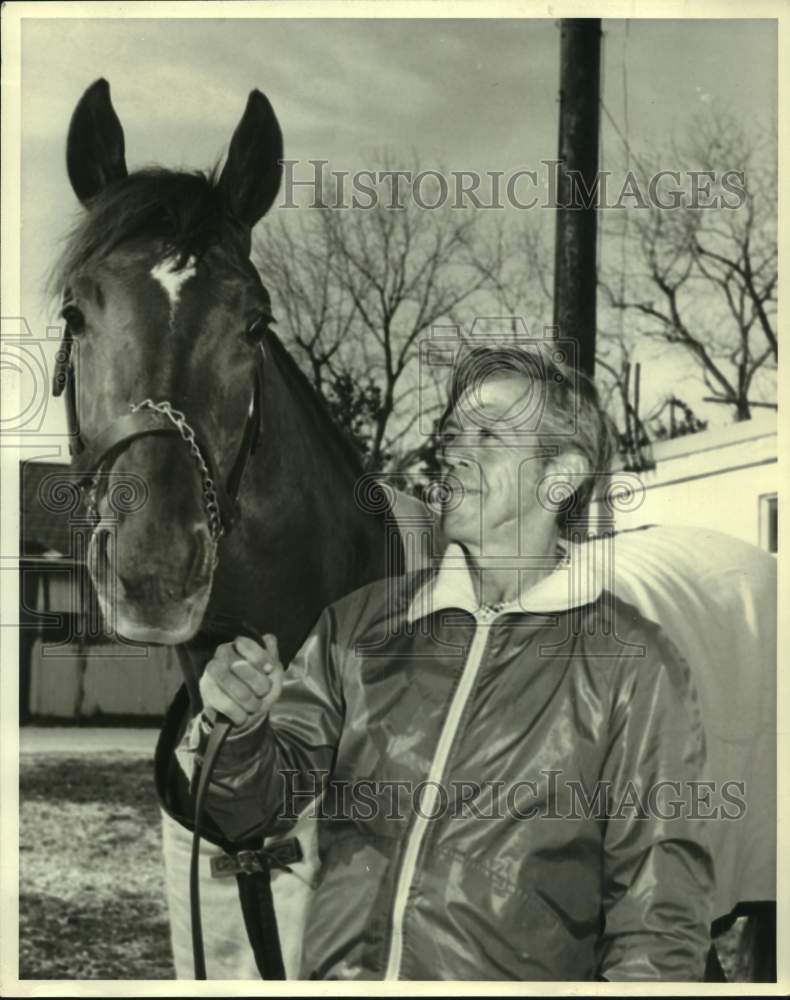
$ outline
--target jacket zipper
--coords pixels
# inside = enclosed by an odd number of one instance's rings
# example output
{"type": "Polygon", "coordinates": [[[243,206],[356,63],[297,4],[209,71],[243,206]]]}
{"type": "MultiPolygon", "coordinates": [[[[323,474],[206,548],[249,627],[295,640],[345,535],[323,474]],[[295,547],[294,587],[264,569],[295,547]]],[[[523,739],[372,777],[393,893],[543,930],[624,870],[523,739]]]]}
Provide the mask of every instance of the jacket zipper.
{"type": "Polygon", "coordinates": [[[394,900],[391,939],[384,980],[396,980],[400,978],[403,944],[403,925],[408,898],[415,872],[420,849],[433,811],[438,793],[437,788],[443,776],[463,712],[470,697],[488,639],[489,626],[499,612],[483,609],[476,614],[476,628],[459,683],[454,695],[440,735],[429,772],[426,787],[420,803],[421,807],[410,832],[397,883],[394,900]]]}

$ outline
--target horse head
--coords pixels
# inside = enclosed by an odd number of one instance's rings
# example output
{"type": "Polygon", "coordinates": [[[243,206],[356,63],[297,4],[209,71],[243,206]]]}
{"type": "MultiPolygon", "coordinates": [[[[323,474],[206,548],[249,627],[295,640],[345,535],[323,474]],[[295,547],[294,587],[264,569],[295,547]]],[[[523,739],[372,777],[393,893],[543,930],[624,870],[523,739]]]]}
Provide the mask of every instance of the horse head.
{"type": "Polygon", "coordinates": [[[270,298],[249,258],[252,227],[268,212],[281,181],[282,136],[273,110],[265,95],[254,89],[232,138],[224,168],[203,174],[154,169],[127,173],[122,126],[111,103],[108,82],[99,79],[85,92],[72,115],[67,144],[68,179],[85,210],[67,243],[56,273],[66,327],[56,375],[55,393],[64,392],[72,435],[73,464],[83,477],[95,521],[87,561],[104,615],[119,634],[141,642],[180,643],[197,632],[209,599],[220,539],[233,523],[239,485],[260,430],[262,346],[271,319],[270,298]],[[113,502],[113,483],[124,482],[137,494],[134,502],[113,502]]]}

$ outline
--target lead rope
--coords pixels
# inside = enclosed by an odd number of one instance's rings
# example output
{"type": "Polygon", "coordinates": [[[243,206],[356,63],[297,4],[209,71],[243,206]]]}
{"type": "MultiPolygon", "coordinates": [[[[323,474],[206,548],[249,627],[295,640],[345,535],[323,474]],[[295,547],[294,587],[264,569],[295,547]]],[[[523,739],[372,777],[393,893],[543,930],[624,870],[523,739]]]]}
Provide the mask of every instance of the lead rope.
{"type": "MultiPolygon", "coordinates": [[[[263,980],[286,980],[286,973],[280,944],[271,886],[270,862],[289,872],[293,870],[263,850],[259,853],[266,855],[266,866],[260,871],[236,875],[245,926],[258,970],[263,980]]],[[[207,978],[200,901],[200,872],[199,867],[201,827],[205,798],[216,761],[233,723],[219,713],[209,736],[199,776],[196,794],[195,816],[190,863],[190,909],[195,980],[204,982],[207,978]]]]}
{"type": "Polygon", "coordinates": [[[190,863],[190,909],[195,980],[207,980],[200,900],[200,877],[199,866],[201,831],[201,820],[203,815],[205,799],[215,762],[232,726],[231,720],[218,716],[210,733],[200,772],[196,796],[195,814],[190,863]]]}
{"type": "MultiPolygon", "coordinates": [[[[294,870],[263,848],[258,852],[265,862],[261,870],[245,872],[236,876],[245,928],[258,970],[263,980],[285,980],[286,976],[271,885],[271,864],[292,874],[294,870]]],[[[205,801],[218,756],[232,727],[231,719],[218,712],[208,737],[197,777],[189,883],[193,957],[196,980],[206,980],[205,950],[202,929],[199,881],[200,877],[199,858],[202,822],[205,812],[205,801]]],[[[260,642],[260,631],[254,628],[246,621],[216,613],[203,619],[202,633],[214,640],[224,641],[231,635],[244,635],[260,642]]]]}

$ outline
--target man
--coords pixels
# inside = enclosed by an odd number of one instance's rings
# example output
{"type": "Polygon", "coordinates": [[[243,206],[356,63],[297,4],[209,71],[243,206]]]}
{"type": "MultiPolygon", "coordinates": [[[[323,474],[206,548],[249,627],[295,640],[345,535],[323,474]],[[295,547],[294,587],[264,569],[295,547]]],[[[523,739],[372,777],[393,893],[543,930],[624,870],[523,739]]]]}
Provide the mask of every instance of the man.
{"type": "Polygon", "coordinates": [[[213,818],[231,839],[286,830],[307,801],[317,800],[321,872],[303,934],[302,979],[624,980],[700,980],[707,953],[713,878],[705,824],[689,815],[687,792],[703,772],[704,744],[696,696],[685,664],[661,631],[604,589],[593,569],[569,561],[560,533],[564,519],[581,511],[610,455],[607,423],[592,386],[545,355],[514,348],[473,350],[457,369],[441,427],[447,497],[442,527],[451,543],[436,572],[373,583],[327,608],[285,675],[271,635],[263,648],[244,637],[218,649],[200,684],[206,711],[186,735],[180,754],[186,768],[213,711],[224,712],[238,726],[219,758],[207,805],[213,818]]]}

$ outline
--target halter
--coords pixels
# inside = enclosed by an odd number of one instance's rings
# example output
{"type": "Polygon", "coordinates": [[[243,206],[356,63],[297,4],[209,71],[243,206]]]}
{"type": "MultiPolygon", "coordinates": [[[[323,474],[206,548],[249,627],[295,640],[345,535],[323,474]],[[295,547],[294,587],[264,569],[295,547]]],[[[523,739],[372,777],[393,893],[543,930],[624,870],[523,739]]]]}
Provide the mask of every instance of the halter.
{"type": "MultiPolygon", "coordinates": [[[[77,411],[75,370],[72,356],[73,334],[67,323],[56,358],[52,388],[53,396],[64,395],[73,467],[85,496],[89,514],[95,525],[99,522],[98,501],[98,478],[104,467],[111,466],[132,441],[151,435],[178,435],[187,446],[200,474],[204,508],[212,540],[216,542],[231,529],[239,515],[238,494],[249,457],[255,453],[262,432],[262,397],[265,354],[263,342],[257,348],[251,397],[238,454],[224,486],[218,476],[218,467],[205,443],[205,439],[183,413],[166,400],[156,401],[150,398],[130,405],[130,412],[117,418],[88,445],[82,436],[77,411]]],[[[263,849],[256,852],[240,851],[241,872],[249,871],[243,865],[245,856],[254,853],[260,868],[237,878],[244,921],[259,971],[264,979],[285,979],[285,974],[270,883],[269,865],[290,869],[274,852],[263,849]]],[[[196,979],[207,979],[200,908],[199,855],[205,796],[217,756],[232,726],[229,719],[218,716],[207,746],[196,795],[189,881],[190,906],[196,979]]],[[[233,623],[232,633],[244,631],[259,640],[259,633],[244,623],[233,623]]],[[[298,841],[290,842],[295,861],[302,859],[298,841]]]]}
{"type": "Polygon", "coordinates": [[[98,504],[99,473],[106,467],[110,467],[133,441],[146,436],[177,435],[186,443],[200,473],[203,504],[212,540],[216,542],[232,528],[239,515],[238,494],[249,457],[255,453],[261,432],[263,369],[264,355],[263,344],[257,352],[250,403],[238,454],[224,486],[219,477],[218,467],[205,443],[204,437],[182,411],[177,409],[167,400],[155,401],[149,398],[130,405],[130,412],[116,419],[88,445],[81,434],[77,410],[75,372],[72,355],[73,335],[67,324],[57,355],[52,388],[53,396],[64,394],[73,468],[85,493],[88,512],[95,526],[99,521],[98,504]]]}

